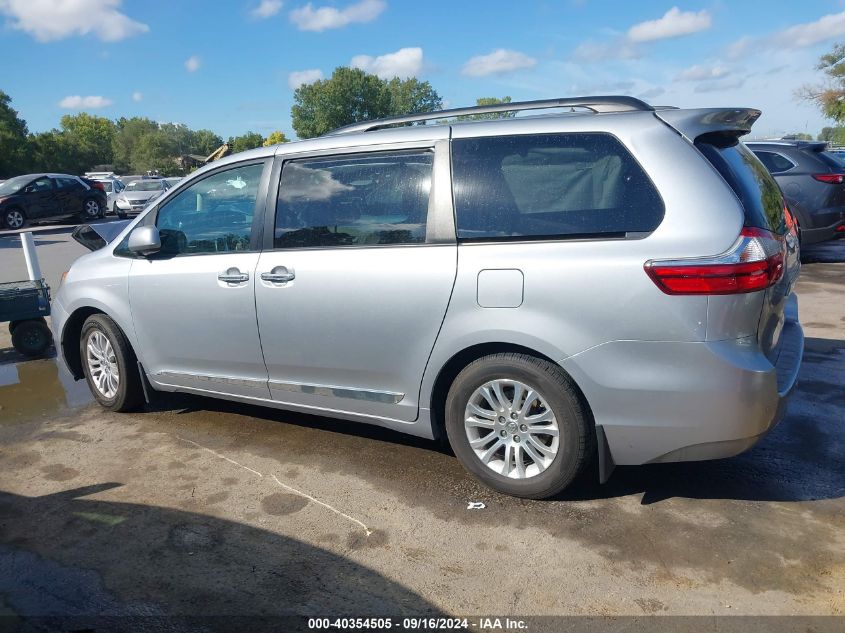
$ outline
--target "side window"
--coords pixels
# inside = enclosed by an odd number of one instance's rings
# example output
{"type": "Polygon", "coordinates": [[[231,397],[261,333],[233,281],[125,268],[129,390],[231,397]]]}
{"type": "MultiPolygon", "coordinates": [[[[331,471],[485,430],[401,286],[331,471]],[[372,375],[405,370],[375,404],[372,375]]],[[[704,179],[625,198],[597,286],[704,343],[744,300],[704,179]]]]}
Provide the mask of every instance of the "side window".
{"type": "Polygon", "coordinates": [[[68,190],[77,186],[79,186],[79,182],[74,179],[70,178],[62,178],[60,177],[55,179],[56,183],[56,187],[59,189],[68,190]]]}
{"type": "Polygon", "coordinates": [[[787,158],[777,153],[765,151],[754,152],[757,156],[766,167],[770,173],[774,174],[784,172],[794,167],[794,164],[787,158]]]}
{"type": "Polygon", "coordinates": [[[31,184],[26,187],[25,192],[28,193],[42,192],[49,191],[53,189],[53,185],[50,178],[46,177],[41,177],[32,182],[31,184]]]}
{"type": "MultiPolygon", "coordinates": [[[[161,254],[172,256],[228,252],[249,250],[253,217],[263,163],[232,168],[199,180],[165,203],[157,212],[156,225],[160,232],[162,245],[161,254]]],[[[156,190],[162,187],[156,183],[156,190]]]]}
{"type": "Polygon", "coordinates": [[[629,232],[651,232],[661,223],[664,213],[664,205],[655,187],[624,146],[613,136],[600,133],[574,133],[509,136],[457,139],[452,142],[454,195],[458,238],[465,240],[548,238],[578,236],[622,236],[629,232]]]}
{"type": "Polygon", "coordinates": [[[283,169],[277,203],[274,239],[274,248],[414,244],[426,242],[426,225],[433,160],[432,151],[415,150],[409,151],[326,157],[287,162],[283,169]]]}

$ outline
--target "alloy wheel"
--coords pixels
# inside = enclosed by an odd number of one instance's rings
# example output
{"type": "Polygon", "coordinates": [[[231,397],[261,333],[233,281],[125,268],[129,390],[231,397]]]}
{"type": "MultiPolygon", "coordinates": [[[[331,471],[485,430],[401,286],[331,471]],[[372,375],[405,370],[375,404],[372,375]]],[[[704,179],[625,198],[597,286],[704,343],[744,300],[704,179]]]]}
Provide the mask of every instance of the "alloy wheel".
{"type": "Polygon", "coordinates": [[[95,200],[87,200],[85,203],[85,212],[88,217],[98,217],[100,213],[100,207],[99,203],[95,200]]]}
{"type": "Polygon", "coordinates": [[[89,336],[86,346],[86,359],[92,382],[97,389],[105,398],[110,399],[116,397],[120,379],[119,369],[115,352],[111,343],[105,334],[98,330],[93,330],[89,336]]]}
{"type": "Polygon", "coordinates": [[[497,379],[488,382],[477,388],[470,397],[465,410],[464,427],[470,446],[480,461],[491,470],[503,476],[515,479],[526,479],[540,475],[552,462],[560,450],[560,431],[556,417],[545,398],[535,389],[517,380],[509,379],[497,379]]]}
{"type": "Polygon", "coordinates": [[[5,219],[7,227],[11,229],[17,229],[22,227],[25,221],[23,213],[16,209],[8,211],[5,215],[5,219]]]}

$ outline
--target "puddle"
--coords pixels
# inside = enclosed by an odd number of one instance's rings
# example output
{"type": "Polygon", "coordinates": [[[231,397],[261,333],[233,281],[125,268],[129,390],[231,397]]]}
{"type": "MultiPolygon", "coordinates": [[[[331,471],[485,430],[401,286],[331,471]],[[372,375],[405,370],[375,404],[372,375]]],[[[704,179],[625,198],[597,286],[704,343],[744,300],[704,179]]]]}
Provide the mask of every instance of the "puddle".
{"type": "Polygon", "coordinates": [[[38,419],[48,419],[92,402],[92,398],[85,381],[76,382],[65,368],[58,363],[56,358],[0,364],[0,424],[6,425],[26,422],[38,419]]]}

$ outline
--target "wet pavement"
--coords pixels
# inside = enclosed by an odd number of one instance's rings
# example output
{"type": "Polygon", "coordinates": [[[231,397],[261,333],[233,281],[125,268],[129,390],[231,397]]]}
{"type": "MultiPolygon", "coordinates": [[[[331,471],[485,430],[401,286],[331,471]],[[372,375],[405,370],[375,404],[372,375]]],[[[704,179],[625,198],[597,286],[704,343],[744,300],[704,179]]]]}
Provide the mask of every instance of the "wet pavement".
{"type": "Polygon", "coordinates": [[[839,241],[805,266],[799,284],[800,313],[807,337],[804,363],[787,418],[751,451],[730,460],[617,468],[608,484],[600,485],[593,470],[557,499],[543,502],[505,498],[478,485],[440,445],[373,427],[195,397],[170,396],[140,414],[109,414],[92,405],[84,383],[76,383],[51,359],[23,362],[10,347],[4,330],[0,340],[0,613],[75,614],[109,613],[137,623],[156,615],[404,614],[595,615],[845,615],[845,241],[839,241]],[[469,501],[482,501],[486,509],[467,510],[469,501]]]}

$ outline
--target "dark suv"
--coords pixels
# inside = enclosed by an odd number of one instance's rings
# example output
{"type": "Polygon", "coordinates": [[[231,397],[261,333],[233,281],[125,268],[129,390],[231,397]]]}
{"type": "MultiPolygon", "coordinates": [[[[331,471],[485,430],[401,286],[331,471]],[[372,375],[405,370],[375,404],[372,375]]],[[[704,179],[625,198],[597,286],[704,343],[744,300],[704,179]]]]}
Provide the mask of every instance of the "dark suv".
{"type": "Polygon", "coordinates": [[[0,184],[0,226],[11,229],[21,229],[28,221],[56,219],[71,216],[75,216],[86,221],[103,217],[107,206],[106,192],[94,181],[66,174],[31,174],[14,177],[0,184]]]}
{"type": "Polygon", "coordinates": [[[828,152],[826,142],[791,141],[783,140],[745,143],[764,164],[779,184],[799,226],[801,240],[804,245],[820,242],[845,235],[845,160],[828,152]]]}

